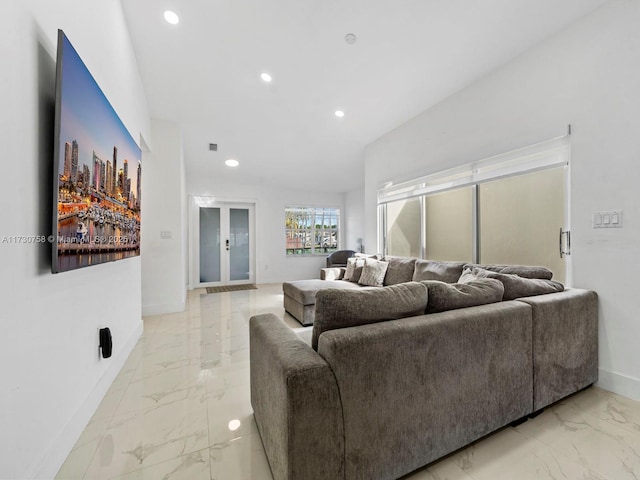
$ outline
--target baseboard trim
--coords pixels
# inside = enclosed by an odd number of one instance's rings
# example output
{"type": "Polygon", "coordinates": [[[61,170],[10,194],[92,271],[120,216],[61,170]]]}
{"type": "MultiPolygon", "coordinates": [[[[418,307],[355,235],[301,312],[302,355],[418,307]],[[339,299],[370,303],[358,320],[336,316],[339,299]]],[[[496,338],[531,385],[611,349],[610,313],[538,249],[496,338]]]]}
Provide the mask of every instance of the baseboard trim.
{"type": "Polygon", "coordinates": [[[143,305],[142,308],[142,315],[145,316],[166,314],[173,313],[177,313],[185,311],[186,306],[186,302],[181,302],[183,303],[167,304],[143,305]]]}
{"type": "Polygon", "coordinates": [[[603,389],[619,394],[637,401],[640,401],[640,379],[632,377],[600,368],[598,381],[595,385],[603,389]]]}
{"type": "Polygon", "coordinates": [[[62,432],[42,458],[31,470],[28,478],[37,479],[53,479],[57,473],[100,404],[107,391],[122,368],[143,332],[143,322],[139,320],[138,325],[120,353],[111,357],[113,361],[93,389],[88,395],[85,401],[70,420],[62,432]]]}

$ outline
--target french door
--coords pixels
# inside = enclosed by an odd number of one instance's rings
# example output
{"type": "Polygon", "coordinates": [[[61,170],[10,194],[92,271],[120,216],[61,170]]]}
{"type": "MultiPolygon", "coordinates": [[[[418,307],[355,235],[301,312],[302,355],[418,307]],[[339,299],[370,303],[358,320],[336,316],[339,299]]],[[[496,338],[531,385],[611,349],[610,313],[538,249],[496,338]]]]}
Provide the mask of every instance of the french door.
{"type": "Polygon", "coordinates": [[[254,204],[215,202],[208,199],[194,197],[191,208],[192,229],[191,256],[191,288],[221,285],[246,284],[255,283],[254,236],[254,204]]]}

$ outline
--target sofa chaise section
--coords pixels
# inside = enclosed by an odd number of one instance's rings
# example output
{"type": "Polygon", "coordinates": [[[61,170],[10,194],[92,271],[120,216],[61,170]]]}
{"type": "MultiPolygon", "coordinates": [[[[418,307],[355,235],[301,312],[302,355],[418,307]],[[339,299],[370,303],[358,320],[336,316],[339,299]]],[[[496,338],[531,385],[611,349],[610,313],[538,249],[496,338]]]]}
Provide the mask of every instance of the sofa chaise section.
{"type": "Polygon", "coordinates": [[[341,281],[331,281],[325,280],[312,279],[308,280],[302,280],[283,283],[284,305],[284,309],[300,322],[304,326],[308,326],[313,324],[315,313],[315,296],[318,290],[329,288],[350,289],[358,289],[362,287],[356,283],[341,281]]]}
{"type": "Polygon", "coordinates": [[[275,479],[395,479],[530,413],[532,409],[532,346],[531,307],[521,302],[502,302],[495,304],[326,331],[319,336],[318,353],[297,336],[276,316],[269,314],[252,317],[250,323],[251,353],[251,398],[255,418],[275,479]]]}
{"type": "Polygon", "coordinates": [[[532,368],[531,309],[518,302],[504,302],[496,304],[328,331],[320,335],[318,352],[330,365],[338,383],[343,412],[345,443],[345,479],[395,479],[462,447],[530,413],[532,409],[532,368]]]}

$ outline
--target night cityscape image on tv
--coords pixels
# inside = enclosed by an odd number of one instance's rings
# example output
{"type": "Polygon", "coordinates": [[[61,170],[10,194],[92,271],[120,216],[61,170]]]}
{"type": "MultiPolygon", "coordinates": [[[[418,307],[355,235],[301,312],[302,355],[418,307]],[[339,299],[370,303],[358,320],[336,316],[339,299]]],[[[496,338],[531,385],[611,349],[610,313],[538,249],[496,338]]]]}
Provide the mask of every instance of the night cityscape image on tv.
{"type": "Polygon", "coordinates": [[[67,38],[61,31],[62,52],[58,91],[59,121],[57,176],[57,258],[53,259],[53,270],[59,272],[140,255],[141,150],[131,136],[67,38]]]}

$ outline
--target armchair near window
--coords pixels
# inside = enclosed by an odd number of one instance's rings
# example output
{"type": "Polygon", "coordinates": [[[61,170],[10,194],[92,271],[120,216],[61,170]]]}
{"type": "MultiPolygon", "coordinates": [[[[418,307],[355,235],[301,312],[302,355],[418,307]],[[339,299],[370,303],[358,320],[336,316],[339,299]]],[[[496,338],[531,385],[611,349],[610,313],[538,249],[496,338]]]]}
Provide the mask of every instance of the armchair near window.
{"type": "Polygon", "coordinates": [[[356,252],[352,250],[338,250],[329,255],[326,259],[326,264],[327,268],[336,267],[344,267],[347,263],[347,259],[355,255],[356,252]]]}

